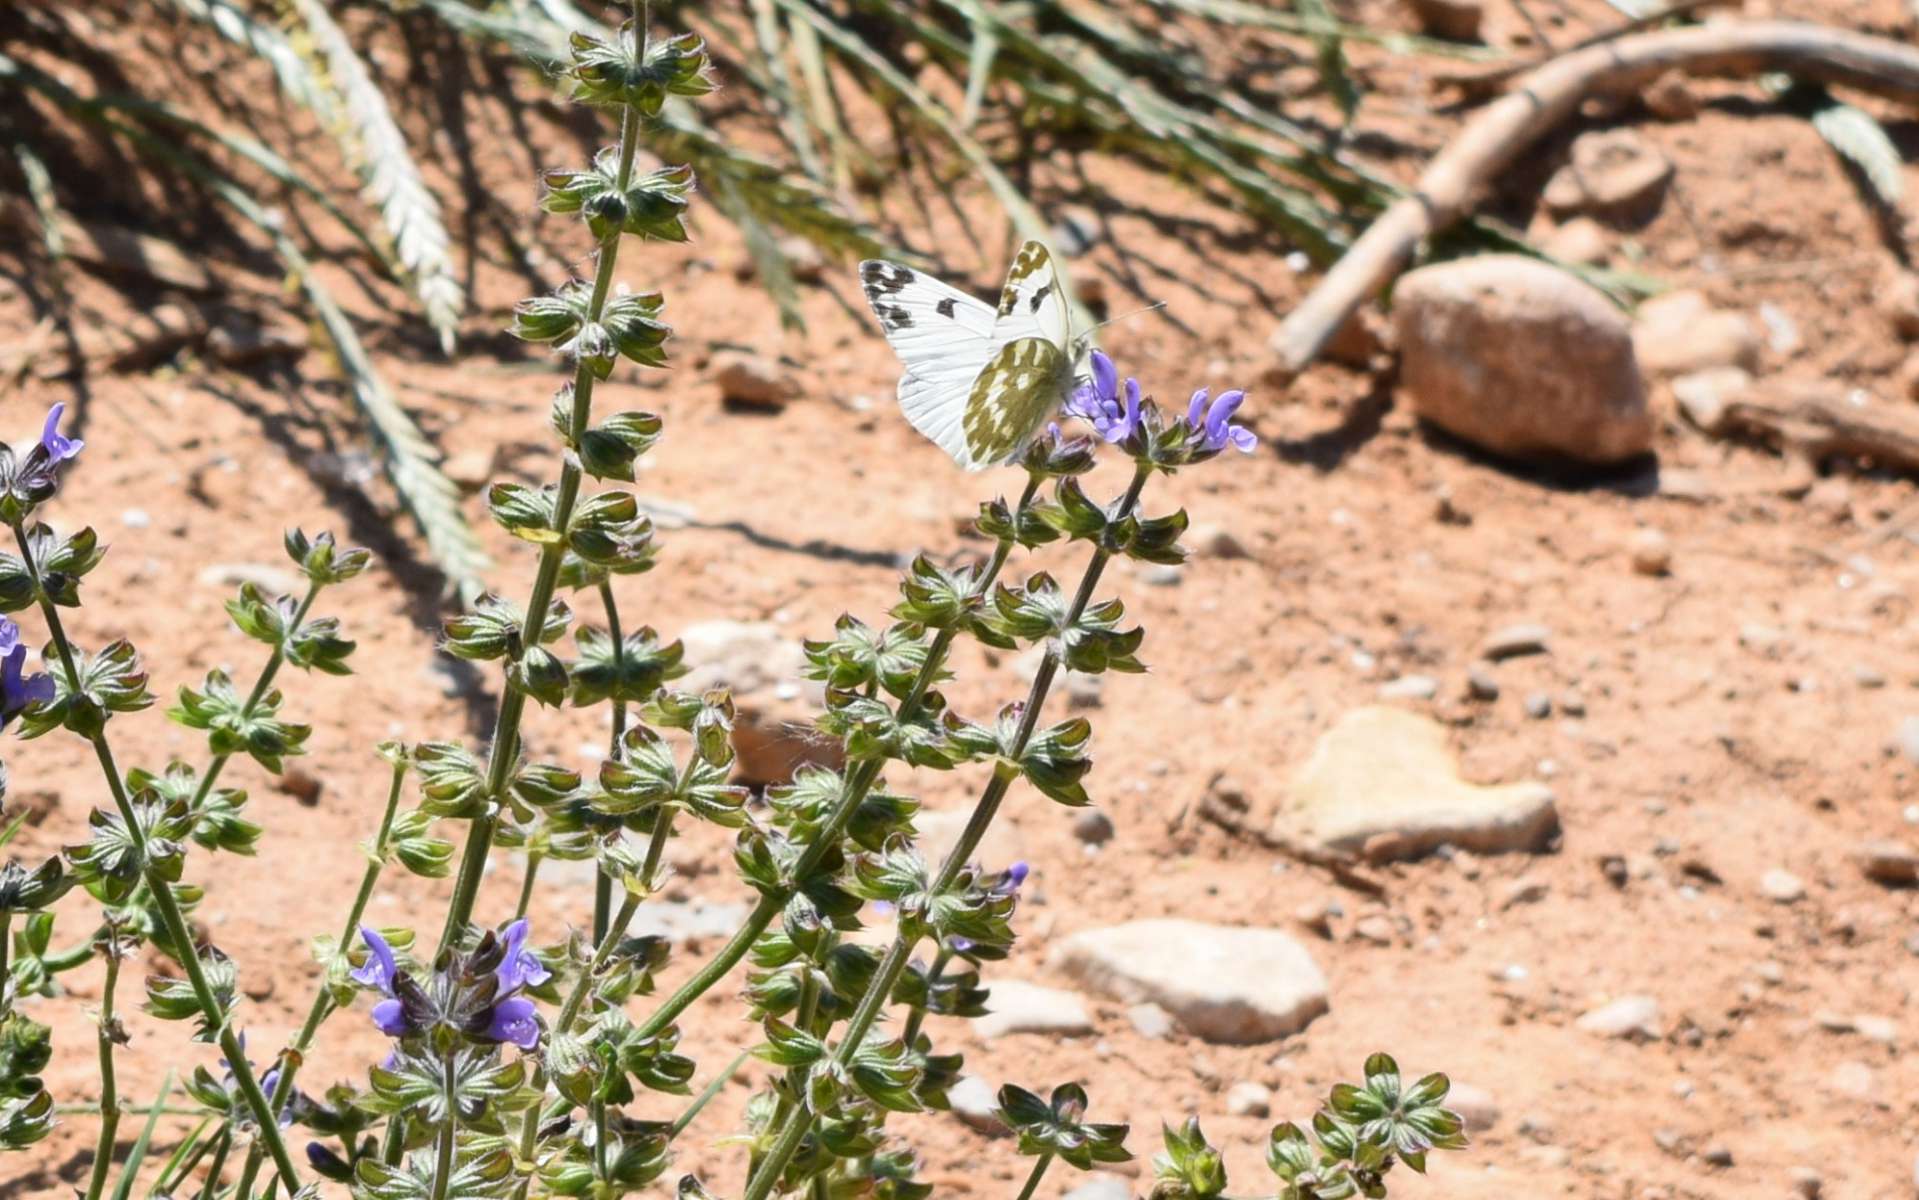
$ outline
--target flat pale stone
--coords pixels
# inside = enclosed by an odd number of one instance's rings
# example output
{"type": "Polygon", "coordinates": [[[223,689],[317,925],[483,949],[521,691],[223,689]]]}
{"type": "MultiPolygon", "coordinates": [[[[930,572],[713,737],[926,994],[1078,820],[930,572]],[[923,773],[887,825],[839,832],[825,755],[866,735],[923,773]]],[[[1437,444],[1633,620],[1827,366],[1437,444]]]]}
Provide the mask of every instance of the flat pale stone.
{"type": "Polygon", "coordinates": [[[1581,1030],[1607,1038],[1631,1038],[1653,1040],[1661,1036],[1660,1008],[1656,998],[1646,995],[1628,995],[1584,1014],[1576,1023],[1581,1030]]]}
{"type": "Polygon", "coordinates": [[[1132,1189],[1125,1179],[1106,1172],[1095,1172],[1090,1175],[1085,1183],[1079,1185],[1065,1194],[1063,1200],[1131,1200],[1132,1189]]]}
{"type": "Polygon", "coordinates": [[[966,1075],[946,1090],[951,1112],[967,1125],[979,1132],[994,1136],[1005,1136],[1010,1132],[997,1115],[998,1104],[996,1091],[992,1085],[979,1076],[966,1075]]]}
{"type": "Polygon", "coordinates": [[[1374,858],[1415,858],[1446,844],[1482,854],[1537,849],[1556,831],[1558,820],[1552,790],[1535,781],[1486,786],[1461,780],[1443,728],[1426,716],[1390,706],[1368,706],[1351,711],[1320,739],[1308,761],[1296,772],[1275,822],[1276,834],[1345,853],[1366,849],[1374,858]]]}
{"type": "MultiPolygon", "coordinates": [[[[914,824],[918,834],[918,849],[931,868],[936,868],[957,844],[971,814],[969,808],[941,811],[922,811],[915,816],[914,824]]],[[[989,825],[973,857],[988,871],[999,871],[1026,857],[1025,845],[1018,824],[1003,816],[989,825]]]]}
{"type": "Polygon", "coordinates": [[[1080,932],[1057,944],[1050,959],[1056,967],[1088,989],[1126,1004],[1153,1003],[1165,1009],[1189,1032],[1211,1043],[1248,1044],[1274,1040],[1297,1032],[1329,1009],[1326,980],[1307,950],[1289,935],[1272,929],[1221,926],[1181,919],[1150,919],[1080,932]]]}
{"type": "Polygon", "coordinates": [[[995,980],[990,985],[990,994],[986,1002],[987,1014],[974,1020],[973,1027],[982,1037],[991,1039],[1014,1033],[1033,1033],[1060,1036],[1077,1036],[1094,1032],[1093,1022],[1079,996],[1074,993],[1017,980],[995,980]]]}

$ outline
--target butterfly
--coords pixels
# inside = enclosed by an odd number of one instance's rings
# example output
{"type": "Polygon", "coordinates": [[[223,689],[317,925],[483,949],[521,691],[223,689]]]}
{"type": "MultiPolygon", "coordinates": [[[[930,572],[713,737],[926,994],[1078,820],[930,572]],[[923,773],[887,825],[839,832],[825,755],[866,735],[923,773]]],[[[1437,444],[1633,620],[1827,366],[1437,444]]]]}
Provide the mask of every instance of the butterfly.
{"type": "Polygon", "coordinates": [[[970,471],[1014,460],[1065,400],[1075,384],[1075,368],[1087,340],[1072,338],[1069,308],[1049,250],[1041,242],[1027,240],[1017,253],[996,307],[914,269],[886,260],[866,260],[858,268],[865,295],[904,368],[897,395],[906,420],[970,471]]]}

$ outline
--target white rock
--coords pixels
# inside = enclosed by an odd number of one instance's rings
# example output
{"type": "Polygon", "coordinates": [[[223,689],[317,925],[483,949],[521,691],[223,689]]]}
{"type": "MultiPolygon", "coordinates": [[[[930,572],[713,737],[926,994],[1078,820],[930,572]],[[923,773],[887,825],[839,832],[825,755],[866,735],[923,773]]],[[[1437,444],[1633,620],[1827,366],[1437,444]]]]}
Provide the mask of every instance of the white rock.
{"type": "Polygon", "coordinates": [[[990,995],[986,1002],[987,1014],[974,1020],[973,1027],[982,1037],[992,1039],[1015,1033],[1032,1033],[1059,1036],[1077,1036],[1094,1032],[1094,1024],[1079,996],[1073,993],[1017,980],[995,980],[990,983],[990,995]]]}
{"type": "Polygon", "coordinates": [[[1669,539],[1659,529],[1643,528],[1635,531],[1630,540],[1629,547],[1632,568],[1635,573],[1651,577],[1663,576],[1669,572],[1672,561],[1672,551],[1669,539]]]}
{"type": "Polygon", "coordinates": [[[1381,699],[1416,700],[1430,700],[1438,693],[1438,680],[1426,675],[1405,675],[1383,684],[1378,688],[1381,699]]]}
{"type": "Polygon", "coordinates": [[[1228,1089],[1225,1099],[1226,1110],[1230,1115],[1262,1118],[1270,1115],[1272,1095],[1268,1088],[1256,1081],[1241,1081],[1228,1089]]]}
{"type": "Polygon", "coordinates": [[[1063,1200],[1132,1200],[1132,1189],[1124,1179],[1108,1172],[1101,1171],[1090,1174],[1085,1182],[1065,1193],[1063,1200]]]}
{"type": "Polygon", "coordinates": [[[1443,1102],[1443,1106],[1459,1114],[1469,1133],[1483,1132],[1494,1127],[1500,1118],[1501,1110],[1496,1100],[1490,1092],[1469,1084],[1454,1083],[1443,1102]]]}
{"type": "Polygon", "coordinates": [[[1603,463],[1634,457],[1651,448],[1653,424],[1627,321],[1603,294],[1570,274],[1534,259],[1510,255],[1487,255],[1421,268],[1406,275],[1396,287],[1393,318],[1401,351],[1401,377],[1419,417],[1494,452],[1516,458],[1559,457],[1603,463]]]}
{"type": "Polygon", "coordinates": [[[947,1096],[953,1113],[974,1130],[994,1136],[1007,1136],[1010,1132],[997,1115],[998,1102],[995,1088],[980,1076],[966,1075],[948,1089],[947,1096]]]}
{"type": "Polygon", "coordinates": [[[1131,1025],[1140,1036],[1155,1040],[1163,1040],[1172,1034],[1174,1025],[1171,1015],[1160,1005],[1148,1002],[1129,1006],[1126,1014],[1131,1025]]]}
{"type": "Polygon", "coordinates": [[[1759,881],[1759,889],[1762,895],[1775,903],[1788,904],[1798,901],[1805,896],[1805,886],[1798,877],[1787,871],[1775,868],[1766,872],[1759,881]]]}
{"type": "Polygon", "coordinates": [[[1919,716],[1909,716],[1902,719],[1897,727],[1895,735],[1895,743],[1909,762],[1919,763],[1919,716]]]}
{"type": "Polygon", "coordinates": [[[1584,1014],[1576,1023],[1580,1030],[1610,1038],[1656,1039],[1661,1036],[1659,1005],[1655,997],[1647,995],[1628,995],[1584,1014]]]}
{"type": "Polygon", "coordinates": [[[1591,218],[1580,216],[1568,221],[1547,234],[1540,246],[1547,255],[1560,261],[1582,265],[1598,265],[1605,262],[1610,252],[1609,240],[1604,228],[1591,218]]]}
{"type": "Polygon", "coordinates": [[[1507,659],[1550,652],[1551,631],[1546,626],[1534,623],[1522,623],[1501,628],[1489,635],[1481,645],[1479,654],[1482,659],[1495,662],[1507,659]]]}
{"type": "Polygon", "coordinates": [[[1537,849],[1557,830],[1558,820],[1552,789],[1534,780],[1486,787],[1461,780],[1442,726],[1422,715],[1395,707],[1373,706],[1351,711],[1319,739],[1311,756],[1295,775],[1275,819],[1275,833],[1334,851],[1364,851],[1374,859],[1415,858],[1447,843],[1479,854],[1537,849]]]}
{"type": "Polygon", "coordinates": [[[1182,919],[1149,919],[1076,933],[1054,947],[1051,961],[1064,973],[1091,990],[1125,1003],[1155,1002],[1165,1009],[1190,1033],[1212,1042],[1243,1044],[1271,1041],[1297,1032],[1329,1009],[1325,978],[1307,950],[1289,935],[1273,929],[1218,926],[1182,919]]]}
{"type": "Polygon", "coordinates": [[[1708,432],[1717,432],[1721,427],[1727,406],[1752,386],[1753,380],[1748,372],[1737,367],[1717,367],[1680,375],[1672,381],[1671,387],[1680,411],[1695,425],[1708,432]]]}
{"type": "Polygon", "coordinates": [[[1853,858],[1863,874],[1869,879],[1889,887],[1906,887],[1919,886],[1919,854],[1901,843],[1888,839],[1874,839],[1855,848],[1853,858]]]}

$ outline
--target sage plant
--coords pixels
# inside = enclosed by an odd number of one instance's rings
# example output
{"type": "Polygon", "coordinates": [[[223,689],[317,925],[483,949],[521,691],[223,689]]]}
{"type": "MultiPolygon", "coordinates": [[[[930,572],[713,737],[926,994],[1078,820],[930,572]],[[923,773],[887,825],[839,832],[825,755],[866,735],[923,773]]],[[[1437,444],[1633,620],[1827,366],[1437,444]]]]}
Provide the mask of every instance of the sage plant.
{"type": "MultiPolygon", "coordinates": [[[[621,620],[616,584],[655,566],[654,530],[625,484],[664,431],[651,413],[596,413],[595,390],[621,364],[666,365],[665,298],[620,285],[616,267],[627,239],[680,241],[695,180],[685,167],[638,168],[641,124],[713,86],[698,37],[655,38],[633,21],[606,36],[576,34],[566,75],[577,100],[618,116],[620,140],[582,168],[548,173],[545,208],[581,218],[595,251],[593,275],[518,306],[512,331],[556,350],[571,371],[550,408],[558,475],[542,487],[499,481],[486,492],[492,516],[538,555],[524,604],[490,593],[444,624],[444,652],[500,667],[503,698],[486,745],[447,740],[377,745],[391,781],[353,899],[336,930],[314,938],[323,976],[297,1034],[257,1067],[248,1056],[236,960],[191,935],[189,853],[248,854],[265,834],[223,772],[238,756],[276,774],[314,735],[284,714],[283,669],[344,675],[354,647],[333,618],[313,614],[324,590],[362,574],[368,553],[291,531],[285,549],[307,581],[298,598],[243,585],[227,612],[266,655],[250,686],[217,671],[179,693],[170,718],[205,735],[204,761],[123,769],[110,738],[117,721],[154,703],[134,646],[78,647],[61,624],[104,552],[90,528],[62,534],[43,519],[82,444],[61,435],[59,406],[25,452],[0,446],[0,515],[15,543],[0,559],[0,613],[37,613],[48,641],[35,671],[20,627],[0,620],[0,720],[28,739],[61,731],[91,744],[113,804],[91,814],[87,839],[46,860],[0,866],[0,1147],[23,1149],[48,1134],[56,1106],[38,1077],[52,1050],[29,1005],[59,996],[59,974],[101,961],[99,1137],[85,1195],[106,1195],[123,1103],[115,1073],[123,965],[143,942],[172,958],[182,974],[146,980],[146,1011],[213,1045],[185,1086],[207,1119],[160,1168],[155,1191],[241,1198],[344,1190],[365,1200],[624,1195],[661,1187],[683,1133],[750,1053],[773,1067],[738,1131],[746,1198],[923,1200],[917,1155],[886,1127],[892,1113],[945,1108],[963,1058],[934,1038],[927,1017],[976,1018],[991,1006],[990,970],[1014,950],[1026,863],[978,863],[977,848],[1005,804],[1024,791],[1068,808],[1089,804],[1089,722],[1045,715],[1058,672],[1142,672],[1144,633],[1100,587],[1112,562],[1181,563],[1185,512],[1154,512],[1151,482],[1256,446],[1234,419],[1245,393],[1195,393],[1183,411],[1164,411],[1102,352],[1062,411],[1090,432],[1048,427],[1018,459],[1018,497],[987,499],[976,523],[991,552],[971,563],[915,558],[884,621],[845,616],[803,653],[826,698],[818,729],[841,753],[756,796],[732,781],[734,704],[725,691],[685,692],[681,644],[621,620]],[[739,928],[664,997],[654,993],[672,952],[665,939],[628,933],[636,912],[662,888],[674,835],[693,821],[731,830],[735,871],[757,899],[739,928]],[[961,642],[1039,652],[1031,686],[990,714],[960,714],[942,692],[961,642]],[[390,1049],[356,1081],[305,1091],[300,1071],[327,1021],[363,1001],[390,1049]],[[977,775],[978,797],[956,845],[936,863],[920,853],[908,780],[919,770],[977,775]],[[592,776],[535,758],[525,726],[540,708],[610,708],[609,753],[592,776]],[[744,964],[740,1055],[704,1068],[682,1052],[678,1018],[744,964]],[[368,898],[391,866],[453,884],[438,930],[368,924],[368,898]],[[569,932],[529,924],[543,861],[593,861],[597,883],[591,918],[569,932]],[[490,861],[505,848],[524,852],[514,917],[495,926],[474,922],[490,861]],[[99,907],[77,944],[56,949],[52,906],[77,884],[99,907]],[[1008,570],[1035,548],[1058,543],[1078,553],[1078,579],[1008,570]],[[1106,497],[1089,481],[1103,459],[1126,464],[1127,486],[1106,497]],[[892,924],[880,945],[853,937],[876,915],[892,924]],[[603,624],[577,622],[581,592],[603,624]]],[[[1422,1172],[1429,1151],[1464,1144],[1440,1074],[1403,1087],[1391,1058],[1373,1055],[1360,1085],[1336,1087],[1307,1132],[1282,1123],[1267,1146],[1278,1198],[1380,1196],[1396,1163],[1422,1172]]],[[[1094,1120],[1083,1085],[1023,1080],[1001,1089],[999,1114],[1032,1164],[1017,1200],[1030,1198],[1055,1162],[1083,1171],[1129,1160],[1126,1126],[1094,1120]]],[[[1152,1191],[1167,1200],[1215,1200],[1226,1187],[1220,1156],[1192,1120],[1167,1129],[1152,1191]]],[[[672,1186],[687,1200],[710,1194],[687,1173],[672,1186]]]]}

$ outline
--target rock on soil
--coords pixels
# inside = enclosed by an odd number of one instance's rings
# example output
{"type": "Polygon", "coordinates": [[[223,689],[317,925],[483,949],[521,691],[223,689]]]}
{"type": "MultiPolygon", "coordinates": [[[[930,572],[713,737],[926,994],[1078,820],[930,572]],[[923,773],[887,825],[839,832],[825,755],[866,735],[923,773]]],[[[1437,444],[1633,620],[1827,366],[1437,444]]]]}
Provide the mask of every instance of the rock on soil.
{"type": "MultiPolygon", "coordinates": [[[[929,864],[940,864],[957,844],[971,814],[970,808],[940,811],[922,811],[916,815],[914,823],[918,837],[918,849],[929,864]]],[[[974,860],[988,870],[1001,870],[1026,857],[1025,842],[1018,825],[1003,815],[988,827],[974,854],[974,860]]]]}
{"type": "Polygon", "coordinates": [[[1131,1200],[1133,1190],[1124,1179],[1110,1173],[1098,1172],[1092,1174],[1088,1180],[1066,1193],[1063,1200],[1131,1200]]]}
{"type": "Polygon", "coordinates": [[[973,1022],[974,1029],[983,1037],[991,1039],[1014,1033],[1032,1033],[1059,1036],[1077,1036],[1094,1032],[1094,1025],[1079,996],[1073,993],[1016,980],[998,980],[991,982],[986,1014],[973,1022]]]}
{"type": "Polygon", "coordinates": [[[1597,463],[1616,462],[1648,451],[1654,428],[1627,321],[1600,292],[1569,274],[1533,259],[1510,255],[1488,255],[1421,268],[1406,275],[1395,289],[1394,319],[1402,356],[1402,378],[1418,415],[1449,432],[1499,454],[1516,458],[1559,457],[1597,463]]]}
{"type": "Polygon", "coordinates": [[[1661,1037],[1659,1004],[1655,998],[1647,995],[1628,995],[1586,1013],[1577,1020],[1577,1027],[1587,1032],[1610,1038],[1638,1038],[1653,1040],[1661,1037]]]}
{"type": "Polygon", "coordinates": [[[1887,839],[1876,839],[1858,846],[1853,856],[1862,873],[1872,881],[1891,887],[1919,887],[1919,854],[1903,844],[1887,839]]]}
{"type": "Polygon", "coordinates": [[[1276,834],[1340,852],[1364,851],[1374,860],[1420,857],[1445,843],[1481,854],[1534,850],[1557,830],[1558,819],[1552,790],[1534,780],[1488,787],[1461,780],[1443,728],[1425,716],[1394,707],[1372,706],[1351,711],[1320,739],[1311,756],[1295,776],[1275,824],[1276,834]]]}
{"type": "Polygon", "coordinates": [[[720,686],[729,689],[738,708],[732,742],[736,752],[735,777],[749,784],[785,783],[801,765],[809,763],[835,768],[842,762],[840,742],[816,733],[812,723],[822,709],[819,685],[803,679],[804,654],[799,644],[772,623],[717,620],[690,624],[681,634],[689,673],[675,686],[696,693],[720,686]]]}
{"type": "Polygon", "coordinates": [[[1233,1085],[1228,1091],[1225,1098],[1226,1111],[1231,1115],[1261,1118],[1270,1115],[1272,1094],[1265,1085],[1253,1081],[1243,1081],[1233,1085]]]}
{"type": "Polygon", "coordinates": [[[1671,162],[1643,136],[1628,128],[1615,128],[1582,134],[1572,143],[1570,160],[1549,179],[1542,197],[1547,208],[1559,213],[1584,213],[1620,221],[1643,220],[1657,211],[1675,171],[1671,162]]]}
{"type": "Polygon", "coordinates": [[[1651,376],[1677,376],[1721,368],[1738,368],[1750,373],[1758,369],[1761,344],[1759,334],[1750,318],[1741,313],[1714,309],[1703,294],[1690,289],[1663,294],[1640,306],[1632,331],[1633,347],[1640,367],[1651,376]]]}
{"type": "Polygon", "coordinates": [[[798,398],[800,390],[797,380],[775,362],[739,351],[726,351],[714,356],[710,368],[713,379],[719,386],[723,403],[752,408],[779,409],[798,398]]]}
{"type": "Polygon", "coordinates": [[[1497,1123],[1501,1114],[1501,1110],[1494,1096],[1484,1089],[1469,1084],[1455,1083],[1441,1104],[1460,1115],[1469,1133],[1479,1133],[1493,1128],[1497,1123]]]}
{"type": "Polygon", "coordinates": [[[1010,1132],[997,1115],[998,1105],[996,1091],[992,1085],[979,1076],[966,1075],[946,1091],[951,1110],[963,1122],[974,1130],[992,1136],[1005,1136],[1010,1132]]]}
{"type": "Polygon", "coordinates": [[[1482,0],[1410,0],[1410,6],[1422,31],[1433,36],[1452,40],[1469,42],[1479,40],[1484,8],[1482,0]]]}
{"type": "Polygon", "coordinates": [[[1189,1032],[1211,1043],[1246,1044],[1270,1041],[1296,1033],[1329,1009],[1326,980],[1307,950],[1289,935],[1274,929],[1219,926],[1183,919],[1149,919],[1077,933],[1055,946],[1052,963],[1082,985],[1124,1003],[1153,1002],[1164,1008],[1189,1032]]]}

